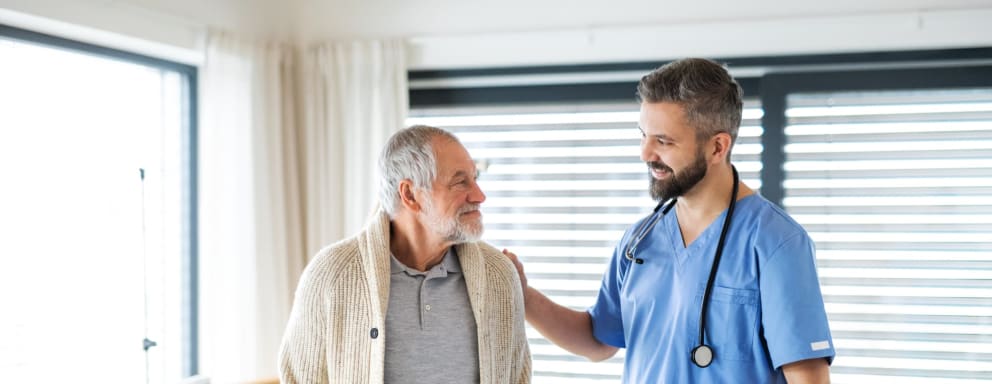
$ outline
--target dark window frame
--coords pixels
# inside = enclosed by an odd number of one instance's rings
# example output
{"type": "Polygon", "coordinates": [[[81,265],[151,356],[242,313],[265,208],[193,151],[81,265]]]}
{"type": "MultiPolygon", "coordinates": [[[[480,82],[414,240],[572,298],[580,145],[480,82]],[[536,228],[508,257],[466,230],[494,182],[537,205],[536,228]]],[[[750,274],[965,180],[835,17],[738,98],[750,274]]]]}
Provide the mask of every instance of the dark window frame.
{"type": "MultiPolygon", "coordinates": [[[[785,153],[786,97],[789,93],[873,90],[925,89],[992,86],[992,47],[974,48],[778,56],[731,58],[714,58],[732,68],[760,68],[766,72],[759,76],[737,76],[746,97],[759,97],[763,111],[762,124],[762,196],[782,207],[785,153]]],[[[610,81],[572,84],[434,88],[414,88],[409,91],[410,108],[421,108],[495,104],[613,102],[630,102],[635,100],[636,81],[623,82],[610,81]]],[[[667,62],[629,62],[625,63],[541,66],[524,67],[409,71],[410,81],[449,79],[463,77],[489,77],[550,74],[587,74],[638,71],[645,73],[667,62]]]]}

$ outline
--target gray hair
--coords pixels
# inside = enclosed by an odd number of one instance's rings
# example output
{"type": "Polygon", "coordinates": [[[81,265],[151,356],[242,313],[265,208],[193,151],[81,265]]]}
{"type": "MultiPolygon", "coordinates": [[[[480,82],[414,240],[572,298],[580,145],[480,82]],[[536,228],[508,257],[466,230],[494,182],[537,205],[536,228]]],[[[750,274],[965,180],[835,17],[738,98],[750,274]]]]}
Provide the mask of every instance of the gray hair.
{"type": "Polygon", "coordinates": [[[638,85],[637,94],[640,101],[652,103],[661,102],[673,102],[685,108],[687,122],[696,129],[696,139],[707,139],[720,132],[727,132],[731,137],[733,144],[736,140],[742,116],[742,90],[740,86],[723,66],[711,60],[698,58],[687,58],[674,61],[661,67],[642,77],[638,85]]]}
{"type": "Polygon", "coordinates": [[[431,141],[436,137],[443,137],[460,144],[460,141],[451,133],[439,128],[423,125],[415,125],[396,132],[387,141],[380,155],[378,166],[380,171],[379,196],[380,204],[390,217],[394,217],[399,207],[399,192],[398,187],[401,181],[407,179],[411,180],[414,186],[429,191],[437,174],[437,168],[435,152],[431,141]]]}

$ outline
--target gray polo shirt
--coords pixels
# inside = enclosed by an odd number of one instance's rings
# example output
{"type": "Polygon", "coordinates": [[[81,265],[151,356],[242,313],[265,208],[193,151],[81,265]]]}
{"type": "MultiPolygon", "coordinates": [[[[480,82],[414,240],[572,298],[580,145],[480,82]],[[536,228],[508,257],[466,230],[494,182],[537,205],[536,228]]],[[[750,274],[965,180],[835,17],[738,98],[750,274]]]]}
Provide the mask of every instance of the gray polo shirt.
{"type": "Polygon", "coordinates": [[[451,246],[440,263],[426,272],[421,272],[403,265],[392,255],[390,286],[385,328],[386,345],[384,382],[388,384],[415,383],[478,383],[480,379],[478,356],[478,342],[476,325],[458,258],[451,246]]]}

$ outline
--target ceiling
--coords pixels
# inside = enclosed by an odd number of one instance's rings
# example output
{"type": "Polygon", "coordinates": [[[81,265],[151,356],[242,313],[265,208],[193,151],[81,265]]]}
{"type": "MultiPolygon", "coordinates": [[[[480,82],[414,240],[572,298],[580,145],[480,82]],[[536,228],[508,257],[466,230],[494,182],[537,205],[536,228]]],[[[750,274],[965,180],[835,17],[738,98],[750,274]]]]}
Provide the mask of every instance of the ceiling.
{"type": "Polygon", "coordinates": [[[628,26],[641,26],[807,17],[858,15],[876,13],[974,8],[992,6],[991,0],[842,0],[820,1],[790,0],[718,0],[696,1],[646,0],[508,0],[497,1],[463,0],[294,0],[295,16],[289,16],[294,32],[306,39],[456,35],[537,31],[628,26]]]}

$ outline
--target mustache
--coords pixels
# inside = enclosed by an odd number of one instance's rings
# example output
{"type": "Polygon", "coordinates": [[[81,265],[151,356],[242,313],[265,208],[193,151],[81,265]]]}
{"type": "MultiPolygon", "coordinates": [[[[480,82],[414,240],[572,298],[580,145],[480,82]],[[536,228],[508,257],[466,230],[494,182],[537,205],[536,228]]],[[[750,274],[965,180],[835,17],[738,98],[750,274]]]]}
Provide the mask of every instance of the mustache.
{"type": "Polygon", "coordinates": [[[668,166],[661,162],[656,162],[652,161],[654,162],[646,162],[647,166],[651,169],[665,171],[671,173],[674,171],[668,166]]]}
{"type": "Polygon", "coordinates": [[[479,210],[480,208],[480,204],[467,204],[469,205],[462,206],[457,212],[457,214],[461,214],[466,213],[473,211],[479,210]]]}

